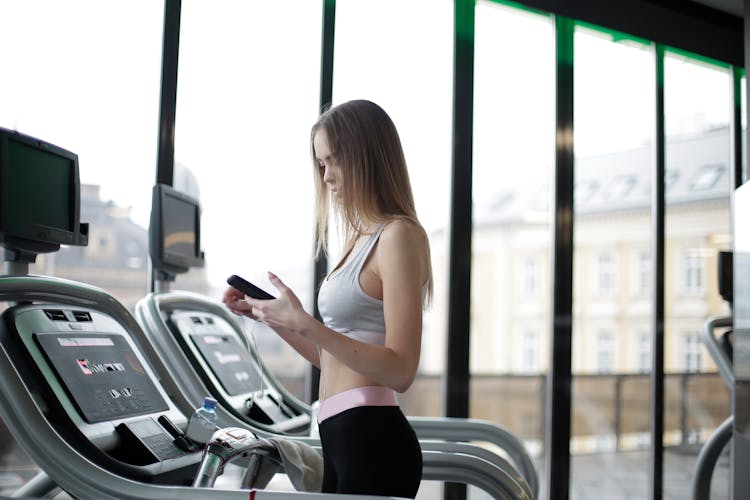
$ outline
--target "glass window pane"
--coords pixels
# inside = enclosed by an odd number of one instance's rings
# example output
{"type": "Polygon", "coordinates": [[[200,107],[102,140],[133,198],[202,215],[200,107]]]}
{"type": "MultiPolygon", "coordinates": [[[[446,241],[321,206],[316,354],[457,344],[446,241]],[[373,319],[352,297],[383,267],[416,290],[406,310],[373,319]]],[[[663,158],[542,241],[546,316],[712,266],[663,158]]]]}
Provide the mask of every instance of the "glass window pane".
{"type": "Polygon", "coordinates": [[[543,471],[544,390],[548,356],[550,261],[549,187],[551,167],[554,162],[555,74],[554,26],[550,17],[486,1],[476,3],[474,105],[472,286],[470,368],[471,372],[470,417],[497,422],[522,440],[543,471]]]}
{"type": "Polygon", "coordinates": [[[0,81],[0,125],[57,145],[78,154],[81,189],[81,221],[90,223],[89,244],[85,247],[63,247],[59,252],[40,255],[29,272],[63,277],[99,286],[111,293],[131,309],[147,290],[148,242],[147,231],[151,200],[150,188],[155,174],[164,3],[146,0],[113,2],[79,0],[64,2],[35,0],[31,2],[3,2],[0,6],[0,43],[4,46],[3,77],[0,81]],[[132,37],[135,25],[139,36],[132,37]]]}
{"type": "MultiPolygon", "coordinates": [[[[664,482],[665,496],[688,496],[689,492],[678,479],[683,472],[676,459],[695,463],[700,446],[730,412],[729,390],[717,374],[715,365],[702,344],[701,333],[708,318],[730,315],[729,304],[719,295],[717,273],[718,251],[732,249],[730,222],[730,160],[731,74],[728,68],[682,54],[668,52],[665,58],[666,171],[677,179],[666,193],[665,314],[665,457],[664,482]]],[[[729,478],[727,469],[716,467],[712,483],[712,498],[727,498],[729,478]]]]}
{"type": "MultiPolygon", "coordinates": [[[[433,306],[424,313],[421,363],[417,379],[410,390],[398,397],[405,412],[412,415],[440,415],[442,404],[441,375],[445,362],[445,313],[446,279],[444,239],[448,218],[451,149],[453,4],[450,0],[337,0],[336,12],[335,54],[333,96],[334,104],[354,99],[367,99],[377,103],[390,115],[398,130],[406,157],[418,215],[430,238],[434,279],[433,306]]],[[[335,265],[336,259],[333,252],[328,264],[335,265]]]]}
{"type": "Polygon", "coordinates": [[[651,294],[650,285],[652,280],[650,219],[652,157],[651,144],[654,116],[654,58],[649,46],[615,33],[577,26],[574,35],[575,184],[573,334],[573,373],[571,459],[571,489],[583,498],[642,498],[647,496],[649,480],[649,394],[648,377],[640,374],[650,371],[651,294]],[[624,463],[628,463],[628,483],[617,481],[624,463]]]}
{"type": "MultiPolygon", "coordinates": [[[[183,2],[182,11],[175,139],[175,186],[199,197],[202,204],[202,242],[206,257],[206,268],[177,278],[174,288],[190,289],[220,298],[229,275],[238,274],[269,291],[275,291],[267,279],[267,271],[273,271],[297,294],[307,311],[312,311],[313,288],[312,277],[313,180],[309,146],[310,128],[318,116],[320,68],[321,4],[304,0],[285,2],[249,2],[237,0],[183,2]]],[[[254,337],[265,363],[283,383],[299,397],[304,397],[304,379],[308,364],[267,327],[245,319],[245,332],[254,337]]]]}

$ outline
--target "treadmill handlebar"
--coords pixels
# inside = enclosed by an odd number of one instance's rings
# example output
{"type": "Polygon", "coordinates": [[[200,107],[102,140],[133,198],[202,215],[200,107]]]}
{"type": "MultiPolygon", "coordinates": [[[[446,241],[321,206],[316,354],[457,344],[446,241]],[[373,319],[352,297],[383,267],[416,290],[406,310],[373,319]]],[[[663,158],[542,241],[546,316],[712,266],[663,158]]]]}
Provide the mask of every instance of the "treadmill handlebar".
{"type": "Polygon", "coordinates": [[[274,446],[266,440],[258,437],[252,432],[246,429],[235,427],[219,429],[214,433],[204,449],[203,456],[193,484],[194,487],[213,487],[218,475],[222,472],[225,465],[238,458],[246,458],[252,454],[269,454],[276,450],[274,446]]]}
{"type": "Polygon", "coordinates": [[[140,330],[140,327],[133,317],[123,304],[105,290],[98,287],[75,281],[55,277],[31,275],[6,275],[0,277],[0,301],[15,302],[23,302],[46,301],[69,305],[85,307],[94,307],[111,316],[127,328],[140,330]]]}
{"type": "Polygon", "coordinates": [[[726,352],[719,343],[714,333],[714,329],[725,327],[732,327],[733,323],[731,316],[719,316],[709,318],[705,324],[702,333],[704,345],[705,345],[717,367],[718,371],[728,388],[733,392],[735,380],[732,361],[729,358],[726,352]]]}

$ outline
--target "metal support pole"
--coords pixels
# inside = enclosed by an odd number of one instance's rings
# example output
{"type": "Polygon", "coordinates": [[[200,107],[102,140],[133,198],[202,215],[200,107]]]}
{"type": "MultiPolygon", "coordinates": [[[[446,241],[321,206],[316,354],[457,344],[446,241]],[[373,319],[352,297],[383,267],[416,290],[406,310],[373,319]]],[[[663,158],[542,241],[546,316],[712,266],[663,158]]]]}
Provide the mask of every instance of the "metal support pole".
{"type": "Polygon", "coordinates": [[[664,420],[664,271],[665,245],[665,140],[664,117],[664,46],[655,43],[655,127],[652,190],[652,253],[654,274],[652,286],[653,310],[652,366],[650,378],[650,390],[651,482],[650,500],[661,500],[663,493],[663,442],[664,420]]]}
{"type": "Polygon", "coordinates": [[[565,500],[569,499],[572,377],[572,334],[573,247],[574,206],[573,201],[574,184],[573,117],[573,44],[574,22],[570,19],[556,15],[556,50],[557,54],[556,85],[557,104],[556,113],[556,158],[553,176],[552,197],[554,210],[552,232],[553,249],[551,266],[553,285],[551,308],[550,341],[550,359],[547,377],[546,430],[545,435],[546,482],[547,499],[552,500],[565,500]]]}

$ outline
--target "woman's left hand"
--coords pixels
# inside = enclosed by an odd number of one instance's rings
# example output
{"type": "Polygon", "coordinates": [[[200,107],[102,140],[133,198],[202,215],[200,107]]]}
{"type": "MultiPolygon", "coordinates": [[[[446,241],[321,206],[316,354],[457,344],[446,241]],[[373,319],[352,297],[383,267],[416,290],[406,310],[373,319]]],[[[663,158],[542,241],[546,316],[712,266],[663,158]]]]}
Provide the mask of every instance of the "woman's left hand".
{"type": "Polygon", "coordinates": [[[245,294],[233,287],[229,286],[225,291],[222,298],[223,302],[231,312],[237,315],[250,317],[251,319],[255,319],[252,315],[250,306],[245,302],[245,294]]]}
{"type": "Polygon", "coordinates": [[[254,318],[272,327],[282,327],[297,332],[301,330],[305,317],[308,316],[298,298],[291,289],[284,284],[275,274],[269,272],[268,277],[270,282],[279,292],[279,297],[276,299],[265,300],[252,298],[248,296],[244,299],[251,307],[251,313],[254,318]]]}

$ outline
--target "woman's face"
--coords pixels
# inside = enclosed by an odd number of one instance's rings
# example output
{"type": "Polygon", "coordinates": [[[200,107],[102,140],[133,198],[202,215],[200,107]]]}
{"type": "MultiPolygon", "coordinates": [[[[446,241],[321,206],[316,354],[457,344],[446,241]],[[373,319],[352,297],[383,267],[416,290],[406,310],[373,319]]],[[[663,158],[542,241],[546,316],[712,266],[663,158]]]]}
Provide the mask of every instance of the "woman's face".
{"type": "Polygon", "coordinates": [[[318,130],[313,139],[313,143],[316,156],[316,160],[323,175],[323,181],[327,186],[333,197],[340,201],[341,198],[341,186],[339,182],[340,170],[336,163],[328,143],[327,136],[323,130],[318,130]]]}

